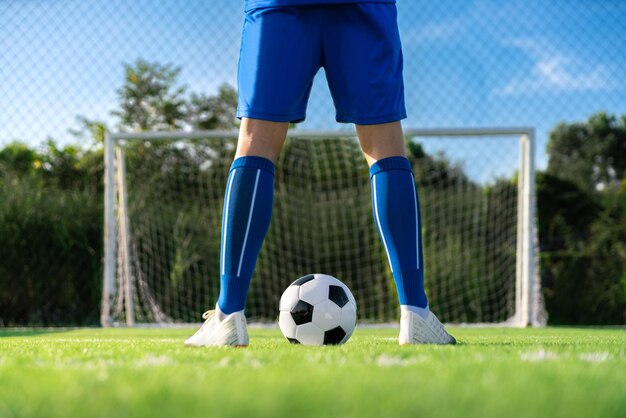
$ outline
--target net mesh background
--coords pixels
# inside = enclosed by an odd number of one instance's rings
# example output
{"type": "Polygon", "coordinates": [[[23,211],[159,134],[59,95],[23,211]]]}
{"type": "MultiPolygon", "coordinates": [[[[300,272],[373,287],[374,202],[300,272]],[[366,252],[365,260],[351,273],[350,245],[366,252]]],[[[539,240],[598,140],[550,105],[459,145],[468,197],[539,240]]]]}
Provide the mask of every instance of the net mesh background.
{"type": "MultiPolygon", "coordinates": [[[[216,303],[219,293],[221,221],[225,187],[236,144],[234,139],[194,139],[121,141],[117,161],[118,222],[116,292],[112,295],[111,322],[128,321],[126,298],[132,298],[134,322],[195,322],[199,313],[216,303]]],[[[426,288],[430,298],[430,306],[444,321],[460,323],[501,323],[513,318],[515,313],[518,188],[519,135],[498,137],[410,137],[408,149],[421,204],[426,288]],[[496,161],[512,161],[505,172],[495,172],[496,161]],[[457,156],[446,156],[442,151],[455,143],[457,156]]],[[[277,318],[280,295],[296,278],[311,273],[331,274],[346,283],[356,297],[360,321],[385,322],[397,318],[398,310],[394,281],[373,218],[368,168],[356,138],[301,139],[296,136],[289,139],[277,164],[272,222],[258,259],[246,307],[246,314],[252,321],[271,321],[277,318]]]]}
{"type": "MultiPolygon", "coordinates": [[[[626,36],[626,4],[622,1],[493,1],[445,1],[399,0],[397,4],[399,25],[403,45],[407,109],[409,116],[404,126],[417,127],[481,126],[535,126],[538,131],[539,148],[544,149],[548,131],[558,122],[585,119],[595,111],[625,113],[626,59],[622,46],[626,36]]],[[[0,146],[16,139],[38,144],[50,137],[60,142],[76,141],[68,130],[76,127],[76,115],[104,121],[113,126],[119,121],[109,112],[118,109],[116,90],[124,83],[124,63],[134,63],[138,59],[181,67],[179,82],[191,92],[215,94],[221,84],[236,86],[237,64],[244,13],[242,0],[164,0],[157,2],[149,0],[52,0],[29,1],[1,0],[0,10],[0,146]]],[[[333,105],[321,70],[316,78],[307,113],[308,120],[300,127],[314,129],[351,128],[335,124],[333,105]]]]}
{"type": "MultiPolygon", "coordinates": [[[[398,18],[404,54],[405,97],[409,116],[404,127],[458,127],[527,126],[536,127],[537,168],[544,168],[547,162],[545,150],[550,130],[559,122],[583,121],[598,110],[618,115],[626,113],[626,55],[622,48],[626,39],[626,2],[621,0],[591,1],[492,0],[454,1],[397,0],[398,18]]],[[[0,0],[0,148],[17,141],[43,148],[49,139],[62,146],[73,143],[86,149],[102,147],[87,135],[75,134],[82,129],[81,118],[103,122],[111,131],[129,128],[120,125],[118,93],[128,75],[125,65],[135,65],[139,60],[180,68],[175,87],[186,88],[182,96],[218,94],[220,86],[236,86],[237,64],[244,15],[243,1],[223,0],[0,0]]],[[[79,191],[68,191],[67,202],[56,207],[34,187],[21,181],[9,185],[17,203],[20,195],[42,207],[55,209],[50,218],[43,219],[35,206],[16,210],[23,223],[29,222],[35,232],[21,237],[20,245],[3,248],[3,259],[17,259],[33,250],[37,253],[0,278],[15,288],[16,300],[37,295],[44,301],[34,313],[24,314],[37,323],[82,321],[87,304],[97,314],[101,290],[95,286],[101,276],[102,225],[96,224],[77,235],[68,235],[63,247],[46,248],[46,239],[53,234],[61,235],[83,218],[62,217],[76,206],[98,218],[101,211],[101,185],[88,185],[79,191]],[[76,292],[76,314],[70,319],[63,307],[46,310],[64,297],[51,285],[62,279],[74,285],[61,292],[76,292]],[[98,279],[83,278],[87,271],[98,279]],[[46,285],[31,286],[37,279],[46,285]],[[51,225],[50,219],[64,219],[51,225]]],[[[441,152],[450,161],[477,158],[482,164],[465,163],[462,170],[481,188],[513,175],[517,154],[506,151],[505,141],[473,147],[439,139],[420,142],[429,156],[441,152]],[[486,149],[496,157],[489,163],[483,156],[486,149]],[[487,175],[475,171],[485,163],[487,175]]],[[[303,129],[352,129],[351,125],[335,124],[333,104],[321,70],[316,77],[303,129]]],[[[258,265],[262,268],[269,262],[268,254],[279,248],[271,232],[258,265]]],[[[189,286],[186,297],[198,306],[215,295],[194,293],[189,286]]],[[[186,219],[181,218],[173,236],[185,245],[186,219]]],[[[423,211],[437,223],[437,201],[423,211]]],[[[291,279],[263,280],[267,286],[279,288],[291,279]]],[[[294,197],[299,193],[287,178],[278,178],[294,197]]],[[[301,231],[312,239],[322,239],[320,231],[301,231]]],[[[17,223],[4,230],[20,235],[17,223]]],[[[218,188],[211,199],[222,200],[223,191],[218,188]]],[[[431,266],[444,274],[453,266],[431,266]]],[[[505,307],[488,314],[502,318],[505,307]]],[[[384,318],[390,314],[378,310],[370,315],[384,318]]],[[[277,216],[272,224],[273,232],[281,227],[277,216]]],[[[474,206],[486,208],[487,202],[475,200],[474,206]]],[[[425,185],[422,200],[431,199],[425,185]]],[[[300,264],[304,269],[325,266],[300,264]]],[[[316,171],[325,163],[315,159],[316,171]]],[[[155,241],[162,240],[156,230],[155,241]]],[[[53,164],[64,164],[61,158],[53,164]]]]}

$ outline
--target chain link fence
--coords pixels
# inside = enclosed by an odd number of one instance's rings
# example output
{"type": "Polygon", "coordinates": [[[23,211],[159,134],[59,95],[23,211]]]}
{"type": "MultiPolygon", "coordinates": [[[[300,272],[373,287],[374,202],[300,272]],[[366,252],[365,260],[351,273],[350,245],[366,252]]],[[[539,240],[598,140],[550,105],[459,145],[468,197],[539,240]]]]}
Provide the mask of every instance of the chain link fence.
{"type": "MultiPolygon", "coordinates": [[[[595,1],[443,1],[399,0],[397,6],[405,59],[406,100],[409,116],[404,126],[419,127],[463,126],[533,126],[538,129],[539,149],[543,150],[547,133],[558,122],[586,119],[591,113],[602,110],[622,114],[626,109],[626,55],[622,49],[626,38],[626,3],[619,0],[595,1]]],[[[119,107],[116,91],[124,82],[124,63],[133,63],[138,59],[181,67],[180,84],[185,84],[190,92],[214,94],[223,83],[235,86],[240,37],[244,14],[242,0],[165,0],[157,2],[150,0],[55,0],[29,1],[1,0],[0,10],[0,146],[16,139],[36,145],[50,137],[62,142],[74,141],[68,130],[76,127],[76,116],[80,115],[114,124],[118,121],[109,113],[119,107]]],[[[304,128],[335,128],[333,107],[322,70],[316,79],[304,128]]],[[[539,163],[546,163],[542,151],[539,163]]]]}
{"type": "MultiPolygon", "coordinates": [[[[167,80],[170,96],[177,101],[176,109],[194,114],[166,128],[218,127],[231,123],[229,109],[215,110],[215,97],[228,104],[236,84],[240,36],[244,17],[243,0],[0,0],[0,193],[1,234],[0,283],[5,288],[0,299],[0,324],[97,322],[101,265],[97,262],[101,256],[101,149],[98,144],[105,130],[133,129],[123,118],[127,98],[123,87],[139,75],[142,63],[157,72],[156,80],[167,80]],[[11,315],[11,308],[28,300],[41,307],[35,314],[11,315]],[[80,228],[62,224],[63,215],[81,210],[85,216],[80,228]],[[88,312],[81,321],[61,315],[73,299],[77,312],[88,312]],[[70,283],[62,292],[55,286],[51,277],[65,277],[70,283]],[[56,203],[46,201],[46,191],[62,200],[56,203]],[[81,253],[71,251],[86,242],[81,253]],[[45,229],[51,223],[58,230],[45,229]],[[29,198],[16,199],[20,193],[29,198]]],[[[546,147],[550,131],[560,122],[580,121],[599,111],[617,115],[626,114],[626,3],[622,0],[587,1],[579,0],[444,1],[398,0],[398,18],[404,53],[405,94],[408,114],[404,127],[461,127],[532,126],[537,131],[537,168],[547,167],[546,147]]],[[[334,110],[322,70],[316,77],[303,129],[352,129],[334,122],[334,110]]]]}

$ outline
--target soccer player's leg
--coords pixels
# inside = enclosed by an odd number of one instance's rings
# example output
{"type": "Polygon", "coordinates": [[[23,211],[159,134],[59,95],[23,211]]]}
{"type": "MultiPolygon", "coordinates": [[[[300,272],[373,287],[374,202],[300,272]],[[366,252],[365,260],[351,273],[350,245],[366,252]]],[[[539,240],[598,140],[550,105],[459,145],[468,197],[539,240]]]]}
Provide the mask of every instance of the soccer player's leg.
{"type": "Polygon", "coordinates": [[[217,305],[217,312],[226,316],[235,313],[243,313],[246,298],[256,261],[271,220],[274,190],[274,165],[283,145],[288,127],[287,123],[253,120],[244,117],[240,131],[237,152],[231,167],[226,189],[222,222],[222,231],[220,269],[220,292],[217,305]]]}
{"type": "Polygon", "coordinates": [[[395,280],[401,307],[401,331],[399,340],[401,344],[426,343],[450,344],[456,341],[447,333],[438,319],[429,311],[427,298],[424,292],[423,265],[419,203],[411,165],[405,156],[404,143],[400,120],[406,117],[402,75],[402,54],[397,25],[397,12],[394,4],[367,3],[340,6],[329,18],[336,20],[326,35],[330,38],[324,44],[326,73],[337,112],[337,121],[355,123],[361,144],[370,168],[373,214],[395,280]],[[341,24],[348,21],[351,25],[341,24]]]}
{"type": "Polygon", "coordinates": [[[274,184],[274,164],[285,140],[288,124],[244,118],[241,126],[236,155],[230,170],[226,188],[222,221],[222,236],[220,254],[220,292],[215,311],[209,311],[203,316],[206,320],[202,327],[184,343],[189,346],[246,346],[249,342],[244,311],[245,301],[255,264],[271,219],[274,184]]]}
{"type": "Polygon", "coordinates": [[[437,344],[454,344],[455,340],[445,330],[438,318],[429,310],[427,298],[424,289],[424,266],[421,231],[421,217],[418,197],[411,165],[405,156],[403,135],[399,122],[373,125],[357,125],[357,130],[365,156],[370,166],[370,175],[372,191],[372,204],[375,222],[385,249],[395,282],[401,307],[400,344],[432,343],[437,344]]]}
{"type": "Polygon", "coordinates": [[[220,259],[220,293],[215,310],[204,313],[205,323],[185,344],[193,346],[248,345],[249,341],[244,313],[245,302],[256,261],[271,220],[274,186],[274,166],[284,142],[289,123],[304,120],[306,104],[313,78],[320,65],[319,41],[312,40],[306,24],[306,16],[302,16],[299,9],[286,7],[254,10],[246,15],[242,40],[238,80],[239,96],[238,115],[242,120],[236,155],[230,170],[225,192],[220,259]]]}

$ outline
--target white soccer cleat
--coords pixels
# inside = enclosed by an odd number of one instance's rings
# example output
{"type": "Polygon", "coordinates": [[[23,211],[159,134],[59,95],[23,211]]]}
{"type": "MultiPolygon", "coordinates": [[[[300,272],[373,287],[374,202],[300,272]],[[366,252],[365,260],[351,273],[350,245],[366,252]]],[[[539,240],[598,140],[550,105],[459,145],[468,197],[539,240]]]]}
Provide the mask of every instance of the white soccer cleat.
{"type": "Polygon", "coordinates": [[[448,334],[443,325],[435,315],[429,311],[426,320],[416,313],[411,311],[404,311],[401,313],[399,345],[418,344],[456,344],[455,338],[448,334]]]}
{"type": "Polygon", "coordinates": [[[249,345],[249,338],[247,330],[247,323],[243,311],[235,312],[229,315],[222,314],[216,306],[216,310],[212,310],[208,311],[203,314],[204,323],[198,331],[184,342],[185,346],[194,346],[198,347],[205,346],[234,346],[241,347],[249,345]]]}

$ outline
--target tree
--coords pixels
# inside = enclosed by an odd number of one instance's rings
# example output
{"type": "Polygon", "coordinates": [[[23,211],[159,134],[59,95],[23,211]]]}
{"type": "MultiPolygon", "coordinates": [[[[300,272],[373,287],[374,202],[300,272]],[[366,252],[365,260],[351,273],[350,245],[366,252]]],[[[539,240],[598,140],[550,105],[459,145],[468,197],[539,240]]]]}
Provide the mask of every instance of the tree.
{"type": "Polygon", "coordinates": [[[77,116],[76,119],[79,127],[74,129],[69,129],[69,131],[73,136],[86,142],[91,142],[98,146],[103,145],[107,133],[109,129],[105,122],[88,118],[84,116],[77,116]]]}
{"type": "Polygon", "coordinates": [[[573,324],[613,324],[626,322],[626,116],[620,119],[601,113],[591,116],[586,123],[560,124],[551,132],[548,146],[549,160],[547,171],[537,176],[538,213],[543,289],[551,322],[573,324]]]}
{"type": "Polygon", "coordinates": [[[420,143],[406,138],[405,143],[407,150],[407,156],[413,167],[415,178],[419,185],[428,185],[432,187],[443,189],[453,186],[466,185],[471,185],[467,175],[463,172],[463,167],[450,161],[444,153],[438,153],[434,155],[427,154],[420,143]]]}
{"type": "Polygon", "coordinates": [[[583,249],[591,237],[591,225],[598,216],[601,210],[601,206],[591,193],[585,191],[572,181],[547,173],[538,173],[536,180],[537,184],[538,217],[539,235],[542,251],[562,251],[566,250],[573,251],[583,249]]]}
{"type": "Polygon", "coordinates": [[[186,119],[189,125],[194,129],[204,130],[213,129],[230,129],[237,126],[236,112],[237,104],[237,91],[231,86],[227,84],[222,84],[219,89],[217,95],[213,96],[209,96],[205,94],[200,94],[192,93],[190,98],[185,107],[186,119]]]}
{"type": "MultiPolygon", "coordinates": [[[[187,87],[179,84],[181,68],[166,64],[139,60],[132,64],[124,64],[125,72],[124,84],[117,91],[120,107],[110,113],[119,118],[118,129],[134,131],[179,130],[186,128],[198,130],[221,129],[231,129],[238,125],[236,117],[237,99],[237,91],[228,84],[221,85],[216,95],[212,96],[202,93],[192,93],[186,99],[187,87]]],[[[69,131],[78,137],[92,136],[97,144],[102,141],[108,128],[101,122],[78,116],[79,129],[69,131]]]]}
{"type": "Polygon", "coordinates": [[[40,158],[37,152],[28,147],[26,144],[19,142],[13,142],[0,149],[0,178],[5,177],[11,174],[17,176],[26,176],[31,173],[37,164],[40,164],[40,158]]]}
{"type": "Polygon", "coordinates": [[[610,116],[605,113],[598,113],[591,116],[586,123],[560,124],[551,132],[548,147],[548,153],[550,157],[547,173],[571,180],[587,191],[601,190],[607,187],[617,187],[624,177],[626,166],[626,117],[622,117],[619,122],[616,117],[610,116]]]}
{"type": "Polygon", "coordinates": [[[175,130],[181,128],[185,119],[184,109],[185,103],[184,95],[186,91],[186,86],[176,86],[181,71],[181,67],[174,67],[170,64],[163,65],[158,63],[152,63],[142,60],[138,60],[133,65],[125,64],[125,78],[123,86],[117,90],[121,109],[111,112],[120,118],[120,129],[128,129],[136,131],[157,130],[175,130]]]}

